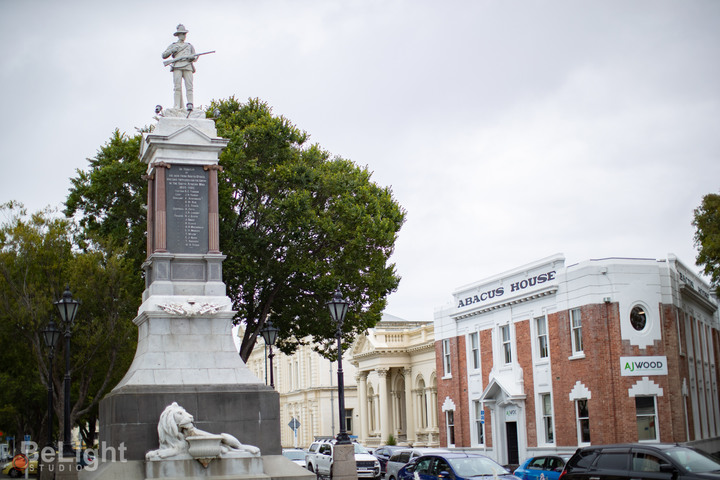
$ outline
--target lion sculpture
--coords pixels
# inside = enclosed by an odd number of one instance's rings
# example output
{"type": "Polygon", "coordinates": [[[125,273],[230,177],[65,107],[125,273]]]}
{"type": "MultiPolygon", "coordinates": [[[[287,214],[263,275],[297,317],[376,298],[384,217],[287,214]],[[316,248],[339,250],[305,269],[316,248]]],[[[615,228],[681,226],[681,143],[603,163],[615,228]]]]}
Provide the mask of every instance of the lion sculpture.
{"type": "MultiPolygon", "coordinates": [[[[188,453],[188,446],[187,437],[213,435],[195,428],[193,416],[175,402],[165,408],[160,417],[158,425],[159,449],[150,451],[146,455],[146,460],[153,460],[164,459],[188,453]]],[[[221,454],[244,451],[256,455],[260,455],[260,450],[257,446],[244,445],[236,438],[230,434],[222,433],[221,454]]]]}

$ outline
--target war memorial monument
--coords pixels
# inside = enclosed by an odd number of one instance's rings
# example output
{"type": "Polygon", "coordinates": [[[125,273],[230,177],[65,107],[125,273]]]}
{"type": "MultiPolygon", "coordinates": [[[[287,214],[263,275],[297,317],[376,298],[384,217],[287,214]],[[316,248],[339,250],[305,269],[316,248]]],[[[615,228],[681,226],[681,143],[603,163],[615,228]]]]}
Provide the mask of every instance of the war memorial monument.
{"type": "Polygon", "coordinates": [[[105,447],[124,451],[124,461],[104,458],[96,470],[78,472],[81,479],[219,478],[226,479],[307,479],[315,476],[281,456],[279,394],[252,373],[238,355],[231,334],[234,312],[222,278],[223,255],[219,248],[218,183],[219,155],[229,141],[217,136],[215,122],[193,106],[192,77],[199,54],[185,40],[188,31],[179,24],[175,36],[179,38],[162,55],[173,71],[174,87],[174,107],[169,109],[156,108],[157,122],[152,131],[143,135],[140,157],[147,166],[148,193],[147,244],[148,256],[144,265],[146,286],[135,323],[138,327],[138,344],[134,359],[124,378],[100,403],[100,441],[105,447]],[[183,106],[181,82],[185,84],[187,101],[183,106]]]}

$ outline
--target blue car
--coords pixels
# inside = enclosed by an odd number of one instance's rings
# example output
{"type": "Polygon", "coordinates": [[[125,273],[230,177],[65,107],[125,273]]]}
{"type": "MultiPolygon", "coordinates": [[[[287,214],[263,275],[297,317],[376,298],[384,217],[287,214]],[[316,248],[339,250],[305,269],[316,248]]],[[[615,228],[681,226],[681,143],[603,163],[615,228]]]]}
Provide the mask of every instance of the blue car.
{"type": "Polygon", "coordinates": [[[518,468],[513,473],[522,480],[558,480],[559,477],[571,455],[548,455],[529,458],[518,468]]]}
{"type": "Polygon", "coordinates": [[[506,469],[491,459],[483,455],[459,452],[427,455],[419,457],[403,467],[398,473],[398,480],[430,480],[443,479],[466,480],[477,480],[477,476],[492,476],[502,480],[520,480],[506,469]]]}

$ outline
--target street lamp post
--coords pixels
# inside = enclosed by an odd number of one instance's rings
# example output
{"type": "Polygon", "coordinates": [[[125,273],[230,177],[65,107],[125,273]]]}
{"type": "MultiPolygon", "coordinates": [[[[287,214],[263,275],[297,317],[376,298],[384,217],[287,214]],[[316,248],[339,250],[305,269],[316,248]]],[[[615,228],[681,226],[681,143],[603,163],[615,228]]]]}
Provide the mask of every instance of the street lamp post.
{"type": "Polygon", "coordinates": [[[269,352],[268,357],[270,360],[270,384],[271,388],[274,388],[274,381],[273,360],[274,354],[272,348],[276,341],[279,329],[273,325],[271,320],[268,320],[265,326],[261,331],[265,343],[269,348],[269,352]]]}
{"type": "Polygon", "coordinates": [[[338,445],[351,444],[350,439],[346,431],[345,416],[344,379],[342,360],[342,326],[349,306],[349,302],[343,298],[339,288],[334,294],[332,300],[327,303],[332,320],[337,324],[336,336],[338,353],[338,367],[337,371],[338,381],[339,426],[339,432],[336,438],[338,445]]]}
{"type": "Polygon", "coordinates": [[[268,320],[263,329],[259,331],[262,335],[266,345],[270,348],[270,353],[267,355],[270,360],[270,387],[275,389],[275,379],[273,375],[272,359],[275,355],[272,350],[272,346],[275,345],[275,340],[277,340],[277,333],[280,329],[272,324],[272,320],[268,320]]]}
{"type": "Polygon", "coordinates": [[[65,457],[74,456],[74,452],[72,446],[70,420],[70,393],[71,389],[70,366],[70,341],[75,317],[80,301],[73,299],[68,285],[64,292],[62,298],[54,302],[57,307],[64,326],[65,346],[65,366],[64,389],[64,431],[62,455],[65,457]]]}
{"type": "Polygon", "coordinates": [[[51,320],[46,329],[42,330],[43,339],[46,346],[50,350],[49,357],[48,380],[48,438],[47,445],[52,447],[53,443],[53,395],[54,391],[53,384],[53,363],[55,347],[60,336],[61,332],[56,326],[55,322],[51,320]]]}

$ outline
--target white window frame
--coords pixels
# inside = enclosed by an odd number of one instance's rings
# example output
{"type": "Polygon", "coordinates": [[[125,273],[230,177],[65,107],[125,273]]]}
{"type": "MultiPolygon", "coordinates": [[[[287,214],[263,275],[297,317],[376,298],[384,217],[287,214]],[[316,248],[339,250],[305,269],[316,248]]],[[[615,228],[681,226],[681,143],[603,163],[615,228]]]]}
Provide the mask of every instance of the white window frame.
{"type": "Polygon", "coordinates": [[[469,340],[470,352],[470,363],[471,369],[476,370],[480,368],[480,353],[479,336],[479,332],[473,332],[468,335],[469,340]]]}
{"type": "Polygon", "coordinates": [[[643,414],[643,415],[638,414],[637,409],[637,403],[636,404],[636,423],[639,429],[639,421],[641,417],[643,418],[652,417],[654,423],[655,433],[655,438],[640,439],[639,430],[638,431],[638,442],[643,443],[655,443],[659,442],[659,427],[657,409],[657,395],[637,395],[634,397],[636,403],[638,398],[653,398],[653,411],[652,415],[643,414]]]}
{"type": "Polygon", "coordinates": [[[445,412],[446,428],[446,433],[447,447],[450,448],[455,447],[454,441],[451,444],[451,439],[455,440],[455,433],[454,410],[448,410],[445,412]]]}
{"type": "Polygon", "coordinates": [[[501,352],[502,357],[501,357],[503,365],[508,365],[512,364],[512,336],[510,326],[510,324],[499,326],[500,339],[502,347],[501,352]]]}
{"type": "Polygon", "coordinates": [[[450,348],[450,339],[443,339],[442,342],[443,364],[443,378],[452,377],[451,353],[450,348]]]}
{"type": "Polygon", "coordinates": [[[475,423],[476,428],[475,429],[476,443],[479,445],[484,445],[485,441],[484,422],[482,422],[482,416],[480,412],[483,411],[483,403],[479,400],[473,400],[474,409],[475,423]]]}
{"type": "Polygon", "coordinates": [[[541,393],[539,396],[539,401],[542,418],[542,424],[545,442],[547,444],[555,444],[553,406],[551,393],[541,393]],[[549,411],[546,409],[545,398],[549,398],[549,411]]]}
{"type": "Polygon", "coordinates": [[[549,349],[548,332],[547,317],[543,315],[535,318],[535,323],[537,343],[537,355],[538,359],[549,359],[550,355],[549,349]],[[543,356],[543,349],[545,354],[543,356]],[[540,330],[542,325],[542,331],[540,330]]]}
{"type": "Polygon", "coordinates": [[[575,410],[576,418],[577,434],[578,446],[586,446],[591,444],[591,437],[589,431],[590,426],[589,423],[589,406],[587,406],[587,417],[580,417],[580,413],[579,402],[586,402],[586,406],[589,399],[585,398],[575,399],[575,410]],[[590,436],[590,441],[583,441],[582,434],[582,422],[583,420],[587,421],[588,427],[588,436],[590,436]]]}
{"type": "Polygon", "coordinates": [[[580,356],[584,354],[583,348],[582,331],[582,317],[580,308],[575,308],[570,310],[570,320],[571,334],[572,352],[573,356],[580,356]]]}

